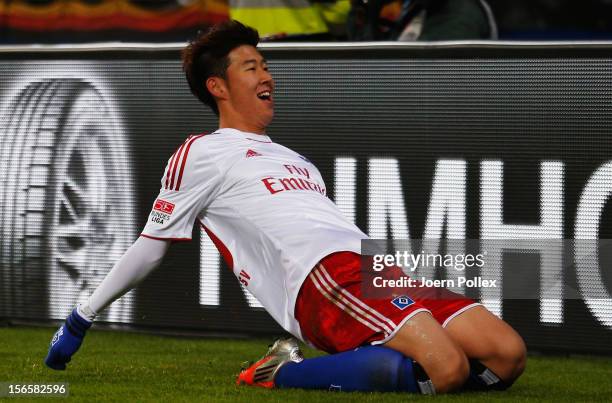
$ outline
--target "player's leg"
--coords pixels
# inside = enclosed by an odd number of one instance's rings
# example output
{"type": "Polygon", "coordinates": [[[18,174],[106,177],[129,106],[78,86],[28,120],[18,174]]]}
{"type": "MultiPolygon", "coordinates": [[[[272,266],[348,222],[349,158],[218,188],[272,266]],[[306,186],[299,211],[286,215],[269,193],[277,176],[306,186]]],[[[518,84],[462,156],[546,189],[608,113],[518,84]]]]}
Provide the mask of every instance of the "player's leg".
{"type": "Polygon", "coordinates": [[[482,306],[476,306],[461,313],[447,322],[445,329],[448,334],[461,348],[471,361],[473,371],[482,371],[487,369],[493,372],[494,376],[500,378],[502,382],[495,386],[498,389],[503,389],[511,385],[523,372],[526,364],[526,350],[524,342],[517,332],[505,322],[490,312],[482,306]],[[477,362],[481,363],[485,368],[476,369],[477,362]]]}
{"type": "Polygon", "coordinates": [[[424,393],[443,393],[458,389],[465,383],[469,372],[468,362],[463,352],[428,312],[419,312],[404,323],[394,336],[382,346],[363,347],[353,350],[305,360],[299,363],[290,363],[281,368],[275,380],[277,387],[295,387],[311,389],[326,389],[333,386],[351,391],[408,391],[424,393]]]}
{"type": "Polygon", "coordinates": [[[290,350],[298,347],[285,347],[286,352],[282,350],[283,345],[292,346],[286,342],[277,342],[271,349],[267,356],[241,373],[237,383],[251,384],[268,387],[316,389],[330,389],[349,391],[407,391],[419,393],[443,393],[457,389],[463,385],[468,375],[468,365],[466,357],[460,349],[428,312],[418,312],[404,323],[395,334],[382,346],[366,346],[339,353],[301,361],[291,357],[299,356],[296,351],[291,354],[290,350]],[[415,363],[410,355],[418,357],[415,363]]]}
{"type": "Polygon", "coordinates": [[[488,311],[485,307],[473,300],[444,288],[426,287],[418,286],[410,291],[413,299],[430,311],[437,322],[441,324],[447,334],[461,349],[467,357],[470,364],[470,375],[464,388],[471,389],[489,389],[498,390],[508,388],[524,370],[526,358],[526,350],[522,338],[506,323],[488,311]]]}
{"type": "MultiPolygon", "coordinates": [[[[404,309],[403,304],[397,302],[402,297],[410,301],[406,308],[410,309],[415,304],[430,312],[418,314],[406,321],[395,334],[392,338],[387,338],[384,345],[414,359],[425,371],[433,383],[437,392],[447,392],[456,390],[464,384],[469,374],[469,368],[468,358],[461,347],[441,325],[440,317],[447,318],[459,310],[466,309],[471,305],[475,305],[475,301],[441,288],[425,287],[417,281],[408,286],[383,289],[376,294],[380,301],[372,303],[380,309],[393,315],[392,311],[387,310],[389,303],[388,295],[398,296],[390,300],[392,304],[404,309]]],[[[384,274],[388,280],[407,278],[405,273],[398,267],[386,267],[384,274]]]]}
{"type": "Polygon", "coordinates": [[[242,372],[238,379],[239,383],[253,384],[261,386],[272,385],[276,382],[276,386],[324,389],[332,387],[344,390],[373,390],[426,392],[432,390],[430,377],[437,392],[446,392],[458,387],[465,381],[468,373],[467,359],[460,348],[422,306],[410,300],[408,304],[395,305],[393,297],[383,299],[364,299],[362,295],[359,255],[345,253],[333,255],[325,259],[312,272],[302,286],[296,303],[295,314],[305,338],[319,349],[332,353],[341,353],[305,360],[299,363],[288,362],[279,369],[275,380],[271,377],[277,368],[275,362],[283,362],[277,358],[283,355],[281,351],[267,356],[242,372]],[[383,344],[383,346],[355,348],[369,344],[383,344]],[[423,364],[413,363],[414,356],[423,364]]]}
{"type": "MultiPolygon", "coordinates": [[[[414,393],[431,394],[435,392],[431,386],[431,382],[425,373],[411,359],[392,349],[380,346],[364,346],[347,351],[304,360],[300,362],[289,362],[279,368],[278,372],[274,378],[274,386],[281,388],[292,388],[346,391],[410,392],[414,393]]],[[[258,379],[266,375],[264,371],[258,379]]]]}
{"type": "MultiPolygon", "coordinates": [[[[416,369],[422,368],[433,384],[436,392],[441,393],[452,391],[462,385],[467,378],[469,366],[465,354],[423,306],[404,295],[407,304],[399,303],[392,290],[372,298],[364,297],[364,278],[361,269],[361,256],[346,253],[333,255],[324,259],[313,272],[304,286],[309,304],[296,304],[296,314],[300,314],[303,335],[318,347],[326,351],[345,351],[360,345],[367,344],[382,345],[392,349],[417,362],[416,369]],[[312,307],[319,304],[320,308],[313,311],[312,307]],[[312,317],[302,311],[313,312],[312,317]],[[327,318],[321,315],[326,312],[327,318]]],[[[397,273],[388,273],[392,276],[404,276],[401,270],[397,273]]]]}
{"type": "Polygon", "coordinates": [[[408,357],[412,357],[425,371],[431,380],[438,394],[455,390],[462,386],[468,377],[469,371],[468,359],[461,348],[429,313],[421,312],[406,321],[395,335],[383,345],[399,352],[408,357]]]}

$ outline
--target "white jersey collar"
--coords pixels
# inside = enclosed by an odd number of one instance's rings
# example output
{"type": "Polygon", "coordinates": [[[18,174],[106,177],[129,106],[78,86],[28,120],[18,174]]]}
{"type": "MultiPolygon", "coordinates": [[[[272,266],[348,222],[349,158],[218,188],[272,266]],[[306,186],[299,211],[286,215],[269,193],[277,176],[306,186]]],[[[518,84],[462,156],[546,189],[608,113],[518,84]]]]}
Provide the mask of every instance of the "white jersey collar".
{"type": "Polygon", "coordinates": [[[248,140],[260,142],[271,143],[272,141],[269,136],[261,134],[257,134],[248,132],[244,132],[237,129],[229,128],[221,128],[216,130],[213,134],[226,134],[235,136],[239,136],[248,140]]]}

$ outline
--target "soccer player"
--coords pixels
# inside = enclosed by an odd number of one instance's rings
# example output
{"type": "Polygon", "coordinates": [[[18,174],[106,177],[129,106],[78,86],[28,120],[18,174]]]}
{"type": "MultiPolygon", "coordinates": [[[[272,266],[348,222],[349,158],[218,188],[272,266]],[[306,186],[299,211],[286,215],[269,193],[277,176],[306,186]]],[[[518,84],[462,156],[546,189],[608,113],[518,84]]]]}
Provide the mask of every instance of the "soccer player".
{"type": "Polygon", "coordinates": [[[54,336],[45,362],[50,368],[63,369],[77,350],[96,315],[147,276],[161,261],[172,241],[190,239],[194,223],[198,223],[209,235],[235,274],[281,326],[296,337],[331,354],[323,357],[303,359],[295,339],[277,341],[262,359],[240,373],[237,383],[269,387],[292,387],[317,389],[403,391],[419,393],[444,393],[464,388],[503,389],[512,384],[523,371],[525,364],[525,346],[519,335],[508,325],[475,301],[452,294],[455,298],[436,298],[426,289],[417,290],[414,295],[373,299],[364,297],[360,277],[361,240],[368,236],[344,217],[333,202],[326,197],[325,184],[317,168],[303,156],[273,141],[265,132],[274,115],[274,83],[266,61],[256,48],[259,38],[256,31],[234,20],[216,26],[196,38],[183,52],[183,65],[192,93],[219,116],[219,129],[210,134],[190,136],[170,158],[161,181],[161,189],[142,234],[121,258],[86,302],[77,306],[54,336]]]}

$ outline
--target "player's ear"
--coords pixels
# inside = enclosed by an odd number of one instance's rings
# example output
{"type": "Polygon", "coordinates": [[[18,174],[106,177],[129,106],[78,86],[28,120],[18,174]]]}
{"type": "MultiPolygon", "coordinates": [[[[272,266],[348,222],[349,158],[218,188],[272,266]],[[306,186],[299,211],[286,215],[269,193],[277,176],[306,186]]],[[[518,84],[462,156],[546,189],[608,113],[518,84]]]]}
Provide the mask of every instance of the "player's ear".
{"type": "Polygon", "coordinates": [[[220,77],[212,76],[207,79],[205,84],[207,89],[215,98],[220,99],[227,99],[228,94],[227,87],[225,81],[220,77]]]}

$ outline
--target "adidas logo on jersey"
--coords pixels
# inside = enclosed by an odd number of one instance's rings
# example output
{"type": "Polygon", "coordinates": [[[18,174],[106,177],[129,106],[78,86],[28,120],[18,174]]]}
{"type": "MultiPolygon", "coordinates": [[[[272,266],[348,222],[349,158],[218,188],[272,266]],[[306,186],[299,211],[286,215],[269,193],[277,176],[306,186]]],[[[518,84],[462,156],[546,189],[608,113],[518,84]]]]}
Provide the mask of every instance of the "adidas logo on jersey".
{"type": "Polygon", "coordinates": [[[248,149],[247,153],[246,151],[246,158],[254,157],[259,156],[261,156],[261,154],[251,149],[248,149]]]}

